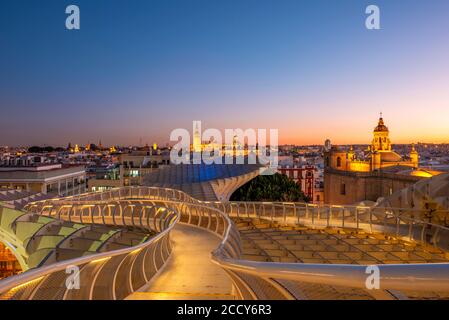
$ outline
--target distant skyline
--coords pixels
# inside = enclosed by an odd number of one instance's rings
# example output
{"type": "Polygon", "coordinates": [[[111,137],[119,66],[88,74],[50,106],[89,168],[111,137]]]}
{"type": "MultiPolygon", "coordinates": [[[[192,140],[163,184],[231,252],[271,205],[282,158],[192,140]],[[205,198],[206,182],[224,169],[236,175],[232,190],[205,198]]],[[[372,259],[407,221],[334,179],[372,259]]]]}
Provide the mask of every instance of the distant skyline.
{"type": "Polygon", "coordinates": [[[449,2],[445,0],[420,1],[310,0],[72,0],[2,0],[0,6],[0,146],[41,145],[66,146],[68,142],[81,145],[102,141],[104,145],[135,145],[155,142],[161,145],[168,143],[171,130],[184,127],[192,132],[192,121],[201,120],[204,128],[254,128],[279,129],[279,144],[320,145],[328,138],[335,144],[369,144],[381,111],[393,144],[420,142],[449,142],[449,2]],[[81,31],[65,30],[65,8],[70,4],[79,5],[81,12],[81,31]],[[365,25],[365,7],[374,3],[381,8],[381,30],[366,30],[365,25]]]}

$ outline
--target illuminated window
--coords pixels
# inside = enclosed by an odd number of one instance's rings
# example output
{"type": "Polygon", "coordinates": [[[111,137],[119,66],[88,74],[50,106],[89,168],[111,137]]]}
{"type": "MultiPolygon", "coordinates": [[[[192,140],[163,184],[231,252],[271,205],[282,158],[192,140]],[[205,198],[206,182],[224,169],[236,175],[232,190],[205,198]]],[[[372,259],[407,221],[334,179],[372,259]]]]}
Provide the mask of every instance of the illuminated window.
{"type": "Polygon", "coordinates": [[[130,170],[129,176],[132,177],[138,177],[139,175],[139,170],[130,170]]]}
{"type": "Polygon", "coordinates": [[[98,186],[96,187],[92,187],[92,191],[95,192],[101,192],[106,191],[112,189],[112,187],[106,186],[98,186]]]}

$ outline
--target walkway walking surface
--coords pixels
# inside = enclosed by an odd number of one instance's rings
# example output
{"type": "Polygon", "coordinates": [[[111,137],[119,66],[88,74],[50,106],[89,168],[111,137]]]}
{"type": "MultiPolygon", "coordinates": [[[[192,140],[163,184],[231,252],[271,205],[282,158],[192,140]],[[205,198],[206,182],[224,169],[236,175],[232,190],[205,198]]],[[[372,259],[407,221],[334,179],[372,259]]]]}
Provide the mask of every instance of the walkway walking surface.
{"type": "Polygon", "coordinates": [[[172,232],[173,250],[169,260],[160,274],[150,282],[144,292],[135,292],[126,299],[133,300],[202,300],[225,299],[234,299],[232,292],[232,288],[230,279],[222,269],[211,261],[210,256],[211,252],[219,245],[220,239],[211,233],[202,229],[182,224],[177,224],[172,232]]]}

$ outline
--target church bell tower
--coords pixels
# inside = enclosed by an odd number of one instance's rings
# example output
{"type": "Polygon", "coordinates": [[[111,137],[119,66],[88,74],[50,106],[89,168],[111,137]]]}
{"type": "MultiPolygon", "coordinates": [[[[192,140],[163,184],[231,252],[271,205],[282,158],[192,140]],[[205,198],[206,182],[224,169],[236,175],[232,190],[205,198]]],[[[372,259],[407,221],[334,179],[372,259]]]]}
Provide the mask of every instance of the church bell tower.
{"type": "Polygon", "coordinates": [[[391,142],[389,138],[389,130],[387,126],[385,126],[383,118],[381,112],[378,124],[375,128],[373,134],[374,136],[372,142],[371,151],[373,152],[377,151],[380,152],[391,151],[391,142]]]}

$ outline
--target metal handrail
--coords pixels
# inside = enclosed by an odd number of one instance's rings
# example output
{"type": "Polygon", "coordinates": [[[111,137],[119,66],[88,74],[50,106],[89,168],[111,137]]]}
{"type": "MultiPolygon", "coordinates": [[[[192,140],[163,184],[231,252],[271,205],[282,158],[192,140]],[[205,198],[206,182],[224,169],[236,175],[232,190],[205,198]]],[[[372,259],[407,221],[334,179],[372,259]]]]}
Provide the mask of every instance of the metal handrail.
{"type": "MultiPolygon", "coordinates": [[[[10,295],[14,296],[16,291],[22,289],[33,282],[34,288],[26,298],[32,298],[43,281],[47,279],[50,275],[60,272],[65,272],[70,267],[81,267],[87,264],[99,262],[103,266],[114,257],[119,257],[124,256],[123,261],[129,256],[134,255],[145,254],[160,242],[165,240],[168,247],[165,251],[172,251],[168,239],[170,233],[180,218],[180,215],[174,210],[170,209],[168,210],[164,207],[163,209],[170,212],[163,221],[163,229],[158,229],[159,233],[139,245],[107,252],[99,253],[55,263],[50,265],[30,270],[18,275],[4,279],[0,283],[0,298],[10,295]]],[[[167,259],[170,252],[162,252],[162,246],[160,254],[163,258],[162,265],[155,266],[156,271],[161,268],[167,259]]],[[[144,227],[151,230],[150,225],[143,224],[139,227],[144,227]]],[[[95,283],[95,278],[92,284],[91,292],[93,290],[95,283]]],[[[91,294],[88,296],[81,297],[87,299],[92,298],[91,294]]],[[[156,209],[161,207],[155,206],[150,207],[156,209]]],[[[132,268],[128,271],[131,277],[132,268]]],[[[151,253],[156,254],[156,249],[151,253]]],[[[113,293],[115,296],[115,287],[113,293]]],[[[133,292],[127,292],[128,295],[133,292]]],[[[83,214],[80,211],[80,216],[83,214]]]]}
{"type": "MultiPolygon", "coordinates": [[[[149,245],[157,242],[171,231],[175,225],[173,222],[167,229],[141,244],[132,247],[96,254],[55,263],[51,265],[31,270],[16,276],[6,278],[0,282],[0,293],[7,291],[16,287],[18,282],[23,283],[29,282],[52,273],[60,271],[64,271],[70,266],[79,266],[90,262],[127,254],[144,248],[149,245]]],[[[176,222],[179,218],[179,215],[176,219],[176,222]]]]}
{"type": "MultiPolygon", "coordinates": [[[[228,229],[218,250],[215,251],[213,255],[215,262],[219,262],[221,254],[220,249],[224,247],[228,240],[229,234],[233,226],[229,220],[228,225],[228,229]]],[[[258,203],[248,202],[245,204],[270,205],[281,207],[287,205],[298,205],[293,203],[274,203],[268,202],[258,203]]],[[[235,266],[242,265],[248,263],[252,264],[254,262],[243,261],[234,259],[238,257],[234,257],[232,261],[231,265],[235,266]]],[[[342,206],[328,206],[328,208],[338,208],[343,209],[347,208],[364,209],[371,209],[368,207],[364,207],[350,206],[346,207],[342,206]]],[[[203,202],[190,197],[190,201],[200,203],[210,204],[212,203],[208,202],[203,202]]],[[[426,268],[429,264],[423,265],[414,266],[417,271],[416,267],[419,267],[419,269],[426,268]]],[[[219,202],[215,202],[211,204],[226,206],[227,205],[219,202]]],[[[354,266],[349,266],[349,265],[344,267],[348,270],[352,270],[354,266]]],[[[318,208],[318,206],[304,204],[300,204],[307,206],[318,208]]],[[[441,226],[432,226],[437,227],[442,229],[449,230],[441,226]]],[[[244,204],[246,203],[237,203],[226,203],[231,205],[234,204],[244,204]]],[[[349,278],[344,280],[346,282],[351,279],[353,279],[351,275],[349,278]]],[[[304,267],[304,264],[297,264],[298,267],[304,267]]],[[[438,279],[437,284],[439,285],[444,282],[439,281],[438,279]]],[[[255,263],[255,266],[261,266],[260,263],[255,263]]],[[[335,268],[340,268],[342,267],[335,264],[335,268]]],[[[270,264],[273,266],[279,267],[279,265],[275,264],[270,264]]],[[[397,268],[401,269],[405,267],[402,265],[397,268]]],[[[334,266],[326,266],[326,268],[333,268],[334,266]]],[[[412,222],[423,223],[422,221],[414,221],[412,222]]],[[[282,271],[278,276],[282,278],[282,271]]],[[[363,266],[362,269],[366,270],[366,266],[363,266]]],[[[224,215],[227,217],[229,213],[224,215]]],[[[426,223],[427,226],[431,224],[426,223]]],[[[224,260],[222,265],[224,267],[224,260]]],[[[223,258],[226,259],[230,258],[223,258]]],[[[384,267],[381,268],[385,269],[384,267]]]]}
{"type": "MultiPolygon", "coordinates": [[[[299,282],[356,288],[361,289],[367,289],[366,284],[368,274],[366,269],[370,266],[362,265],[314,264],[298,263],[258,262],[257,261],[237,260],[213,255],[213,261],[219,265],[226,269],[251,275],[256,277],[287,280],[299,282]]],[[[449,263],[435,263],[433,264],[388,264],[376,265],[379,269],[381,289],[408,291],[424,291],[449,292],[449,263]]]]}
{"type": "MultiPolygon", "coordinates": [[[[439,210],[428,210],[412,208],[388,207],[365,206],[361,205],[341,205],[325,204],[321,204],[301,202],[289,202],[267,201],[228,201],[227,204],[252,204],[279,205],[279,206],[286,205],[294,205],[307,207],[312,208],[336,208],[343,209],[341,208],[350,209],[374,209],[386,211],[402,211],[418,213],[427,213],[429,212],[446,213],[449,215],[449,210],[437,209],[439,210]]],[[[203,203],[212,204],[221,204],[224,202],[216,201],[202,201],[203,203]]]]}
{"type": "MultiPolygon", "coordinates": [[[[181,191],[166,188],[146,187],[127,187],[101,193],[91,193],[86,195],[35,203],[28,205],[29,210],[40,211],[46,204],[54,206],[63,205],[72,202],[75,206],[90,201],[99,204],[106,204],[115,201],[133,201],[137,203],[148,201],[158,203],[179,213],[177,222],[186,223],[207,229],[223,238],[220,244],[212,254],[212,260],[229,274],[240,298],[248,299],[267,298],[296,298],[294,290],[286,286],[282,281],[345,287],[366,290],[367,266],[359,265],[338,265],[262,262],[241,260],[241,245],[238,231],[229,216],[249,216],[249,205],[272,206],[270,212],[264,215],[259,213],[258,217],[269,217],[293,223],[299,219],[313,226],[325,221],[324,226],[328,226],[332,214],[332,209],[339,208],[344,211],[335,215],[339,218],[337,226],[352,226],[359,229],[376,226],[398,231],[411,230],[412,239],[426,243],[427,228],[434,228],[439,231],[433,233],[439,237],[445,232],[449,232],[448,228],[397,215],[384,215],[384,220],[365,214],[365,220],[358,210],[371,211],[371,207],[343,206],[328,206],[327,216],[320,210],[324,207],[304,206],[304,208],[314,208],[317,212],[304,212],[304,217],[300,216],[297,203],[205,202],[197,200],[181,191]],[[287,215],[286,208],[294,211],[299,216],[287,215]],[[421,238],[414,236],[417,232],[416,226],[420,227],[421,238]],[[246,214],[239,213],[241,205],[246,208],[246,214]],[[276,214],[276,208],[283,208],[282,214],[276,214]],[[232,205],[237,206],[237,212],[233,212],[232,205]],[[212,221],[217,221],[214,230],[212,221]],[[305,214],[312,214],[307,219],[305,214]],[[350,212],[346,215],[345,209],[350,212]],[[219,229],[219,223],[223,230],[219,229]],[[355,210],[353,215],[351,210],[355,210]]],[[[449,292],[449,262],[440,264],[378,265],[380,276],[381,290],[401,290],[449,292]]],[[[441,244],[434,239],[433,245],[441,244]]],[[[375,210],[386,210],[377,207],[375,210]]]]}
{"type": "MultiPolygon", "coordinates": [[[[321,204],[317,204],[302,202],[295,202],[249,201],[229,201],[225,202],[217,201],[205,201],[199,200],[182,191],[170,188],[150,187],[122,187],[111,190],[123,189],[121,190],[145,188],[153,190],[163,190],[173,192],[178,195],[182,195],[184,201],[188,200],[188,202],[195,203],[200,203],[213,205],[230,204],[242,205],[247,204],[284,206],[282,205],[295,205],[299,207],[330,209],[359,209],[384,211],[393,213],[397,211],[400,212],[423,214],[431,212],[434,213],[445,213],[449,215],[449,210],[428,210],[412,208],[388,207],[376,207],[357,205],[343,205],[321,204]]],[[[61,202],[73,203],[75,199],[79,201],[85,201],[93,196],[97,196],[100,194],[107,194],[114,191],[110,191],[85,193],[81,195],[72,196],[61,198],[57,198],[44,200],[30,203],[25,208],[29,207],[30,204],[50,202],[50,203],[61,202]]],[[[101,204],[101,200],[96,202],[101,204]]]]}

